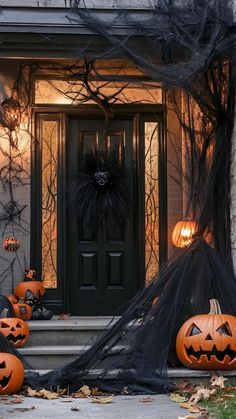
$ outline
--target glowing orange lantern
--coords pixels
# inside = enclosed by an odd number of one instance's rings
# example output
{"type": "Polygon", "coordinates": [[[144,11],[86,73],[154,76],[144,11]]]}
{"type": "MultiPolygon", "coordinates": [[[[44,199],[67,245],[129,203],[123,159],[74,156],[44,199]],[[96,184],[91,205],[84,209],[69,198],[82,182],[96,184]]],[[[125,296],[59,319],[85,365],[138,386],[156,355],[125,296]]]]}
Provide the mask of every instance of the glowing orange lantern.
{"type": "Polygon", "coordinates": [[[189,246],[193,241],[193,236],[196,232],[197,228],[197,223],[194,221],[188,220],[178,221],[174,228],[172,234],[172,242],[175,246],[179,248],[183,248],[189,246]]]}

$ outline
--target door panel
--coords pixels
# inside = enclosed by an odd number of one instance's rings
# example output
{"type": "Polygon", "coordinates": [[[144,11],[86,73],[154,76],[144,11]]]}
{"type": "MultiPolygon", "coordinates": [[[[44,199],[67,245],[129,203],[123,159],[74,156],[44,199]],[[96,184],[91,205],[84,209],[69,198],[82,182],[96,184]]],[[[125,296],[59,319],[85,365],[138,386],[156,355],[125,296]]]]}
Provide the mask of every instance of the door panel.
{"type": "Polygon", "coordinates": [[[69,130],[67,145],[67,183],[82,165],[87,153],[105,151],[116,155],[121,165],[125,167],[130,188],[131,196],[130,214],[122,225],[114,225],[109,233],[100,228],[96,231],[78,219],[72,205],[67,207],[67,232],[68,254],[67,258],[68,270],[69,305],[69,310],[72,315],[110,315],[115,313],[116,309],[133,296],[136,288],[135,280],[138,276],[135,270],[136,254],[136,248],[134,240],[135,235],[134,228],[135,224],[134,213],[135,202],[134,197],[134,188],[133,131],[133,119],[114,119],[106,131],[104,120],[95,118],[81,119],[70,118],[68,122],[69,130]]]}

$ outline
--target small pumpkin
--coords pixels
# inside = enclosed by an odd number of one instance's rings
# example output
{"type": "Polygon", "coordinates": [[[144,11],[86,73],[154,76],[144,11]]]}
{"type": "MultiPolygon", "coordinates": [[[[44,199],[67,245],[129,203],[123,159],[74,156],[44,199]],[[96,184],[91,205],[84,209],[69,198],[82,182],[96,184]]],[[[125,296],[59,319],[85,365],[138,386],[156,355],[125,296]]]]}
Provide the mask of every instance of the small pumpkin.
{"type": "Polygon", "coordinates": [[[186,321],[179,330],[176,341],[176,351],[179,359],[184,366],[191,369],[214,370],[232,370],[236,368],[236,317],[232,316],[233,315],[222,314],[217,300],[210,300],[210,313],[197,315],[186,321]]]}
{"type": "Polygon", "coordinates": [[[20,247],[20,241],[18,240],[13,236],[9,237],[8,237],[4,240],[3,245],[4,249],[8,251],[17,251],[20,247]]]}
{"type": "Polygon", "coordinates": [[[6,296],[0,295],[0,316],[1,318],[1,313],[7,310],[9,317],[15,317],[13,306],[11,302],[6,296]]]}
{"type": "Polygon", "coordinates": [[[29,305],[23,302],[21,302],[17,296],[11,294],[7,297],[11,302],[13,306],[14,312],[16,317],[26,321],[31,319],[32,311],[32,307],[29,305]]]}
{"type": "Polygon", "coordinates": [[[0,355],[0,395],[7,394],[12,394],[17,393],[20,389],[23,383],[24,377],[24,368],[22,363],[15,355],[1,352],[0,355]]]}
{"type": "Polygon", "coordinates": [[[173,243],[175,247],[182,248],[188,247],[193,241],[193,236],[196,232],[197,228],[197,223],[194,221],[188,220],[178,221],[174,228],[172,234],[172,243],[173,243]]]}
{"type": "Polygon", "coordinates": [[[52,316],[53,318],[53,313],[52,311],[47,309],[44,307],[41,306],[34,310],[33,310],[31,319],[34,320],[51,320],[52,316]]]}
{"type": "Polygon", "coordinates": [[[17,348],[24,346],[27,341],[28,341],[30,332],[27,324],[24,320],[14,317],[7,317],[7,310],[4,310],[4,311],[0,320],[0,331],[7,339],[10,342],[17,348]]]}

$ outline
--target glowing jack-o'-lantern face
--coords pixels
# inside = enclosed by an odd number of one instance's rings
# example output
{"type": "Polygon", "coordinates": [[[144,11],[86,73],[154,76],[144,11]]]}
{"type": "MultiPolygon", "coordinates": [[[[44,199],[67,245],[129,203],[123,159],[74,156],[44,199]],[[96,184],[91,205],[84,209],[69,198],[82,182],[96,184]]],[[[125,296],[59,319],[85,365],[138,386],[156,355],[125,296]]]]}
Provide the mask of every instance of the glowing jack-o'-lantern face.
{"type": "Polygon", "coordinates": [[[23,365],[19,359],[14,355],[7,353],[0,353],[0,395],[5,394],[11,394],[15,393],[19,391],[23,383],[24,377],[24,369],[23,365]]]}
{"type": "Polygon", "coordinates": [[[0,319],[0,331],[14,346],[18,348],[21,347],[28,341],[29,337],[29,329],[27,323],[22,320],[18,318],[4,318],[0,319]]]}
{"type": "Polygon", "coordinates": [[[184,323],[177,336],[176,345],[177,354],[181,362],[187,367],[192,369],[227,370],[236,369],[236,317],[230,315],[218,314],[201,314],[193,317],[184,323]]]}

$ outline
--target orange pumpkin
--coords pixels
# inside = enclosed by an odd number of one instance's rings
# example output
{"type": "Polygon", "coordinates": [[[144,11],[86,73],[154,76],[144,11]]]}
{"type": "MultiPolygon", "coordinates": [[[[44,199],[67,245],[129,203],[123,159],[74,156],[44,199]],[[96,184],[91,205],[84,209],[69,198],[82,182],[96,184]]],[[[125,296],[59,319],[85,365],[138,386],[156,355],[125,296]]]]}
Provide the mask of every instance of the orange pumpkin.
{"type": "Polygon", "coordinates": [[[26,300],[29,305],[34,305],[35,303],[39,303],[40,300],[42,295],[44,295],[45,291],[45,289],[42,282],[33,280],[34,281],[29,281],[21,282],[16,286],[15,291],[16,296],[17,296],[25,302],[26,302],[26,300]]]}
{"type": "Polygon", "coordinates": [[[32,307],[29,305],[23,302],[20,301],[18,297],[12,294],[7,297],[9,299],[13,306],[14,312],[16,317],[26,321],[31,319],[32,313],[32,307]]]}
{"type": "Polygon", "coordinates": [[[184,248],[190,245],[193,241],[193,236],[196,232],[197,228],[197,222],[188,220],[178,221],[174,228],[172,234],[172,242],[174,246],[180,248],[184,248]]]}
{"type": "Polygon", "coordinates": [[[184,366],[191,369],[214,370],[232,370],[236,368],[236,317],[224,314],[221,313],[219,304],[217,300],[210,300],[210,305],[211,309],[209,314],[203,314],[195,316],[186,321],[178,332],[176,343],[176,351],[179,359],[184,366]]]}
{"type": "Polygon", "coordinates": [[[0,353],[0,395],[7,394],[13,394],[19,391],[23,383],[24,377],[24,368],[22,363],[15,355],[7,353],[0,353]]]}
{"type": "Polygon", "coordinates": [[[30,332],[27,324],[24,320],[17,318],[6,317],[0,319],[0,331],[8,340],[10,342],[17,348],[21,347],[28,341],[30,332]]]}
{"type": "Polygon", "coordinates": [[[20,242],[16,238],[12,236],[13,237],[8,237],[4,240],[3,245],[4,249],[8,251],[17,251],[20,247],[20,242]]]}

